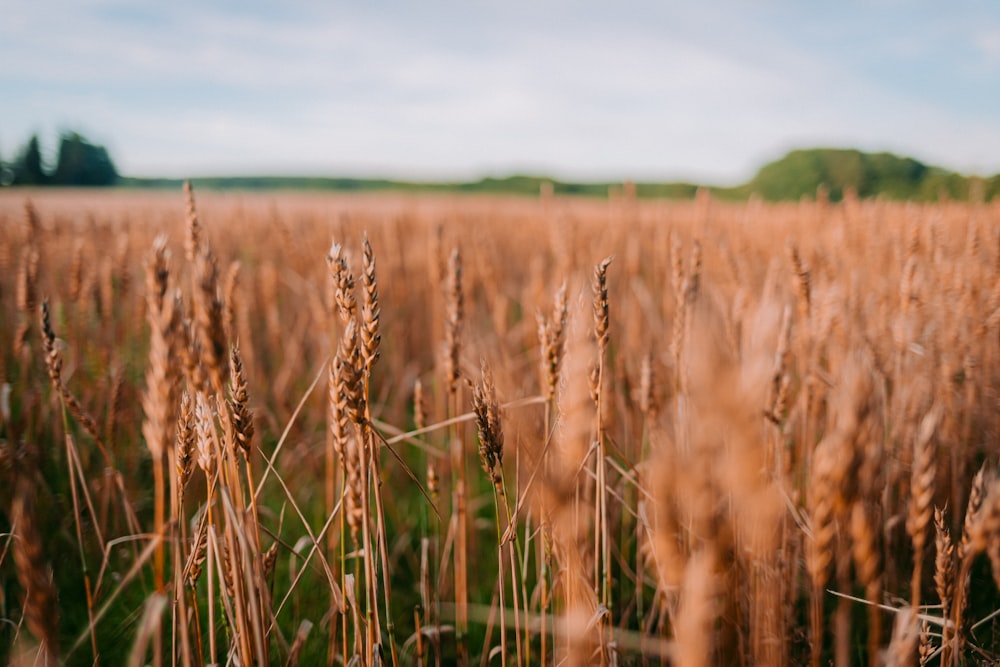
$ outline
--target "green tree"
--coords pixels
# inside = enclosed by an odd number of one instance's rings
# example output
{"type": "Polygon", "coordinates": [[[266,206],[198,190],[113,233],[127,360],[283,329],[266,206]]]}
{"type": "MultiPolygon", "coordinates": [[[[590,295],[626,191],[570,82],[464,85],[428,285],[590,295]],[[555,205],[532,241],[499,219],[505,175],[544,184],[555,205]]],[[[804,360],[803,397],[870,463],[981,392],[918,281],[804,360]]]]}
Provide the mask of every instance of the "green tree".
{"type": "Polygon", "coordinates": [[[61,138],[57,165],[52,177],[52,182],[59,185],[82,186],[104,186],[114,184],[118,178],[118,172],[106,149],[102,146],[93,145],[78,133],[64,133],[61,138]]]}
{"type": "Polygon", "coordinates": [[[4,161],[2,155],[0,155],[0,187],[5,187],[11,185],[13,182],[14,176],[13,165],[4,161]]]}
{"type": "MultiPolygon", "coordinates": [[[[745,188],[751,192],[755,192],[770,200],[794,200],[804,196],[811,198],[821,184],[828,189],[831,200],[839,201],[847,190],[852,190],[862,197],[886,196],[892,199],[935,198],[939,189],[952,192],[958,184],[950,181],[952,175],[946,171],[932,168],[914,159],[901,157],[888,153],[865,153],[852,149],[812,149],[792,151],[782,158],[763,166],[745,188]]],[[[965,177],[953,175],[960,183],[965,177]]]]}
{"type": "Polygon", "coordinates": [[[21,153],[14,166],[14,173],[13,184],[18,185],[44,185],[48,180],[43,168],[38,136],[33,134],[28,143],[21,153]]]}

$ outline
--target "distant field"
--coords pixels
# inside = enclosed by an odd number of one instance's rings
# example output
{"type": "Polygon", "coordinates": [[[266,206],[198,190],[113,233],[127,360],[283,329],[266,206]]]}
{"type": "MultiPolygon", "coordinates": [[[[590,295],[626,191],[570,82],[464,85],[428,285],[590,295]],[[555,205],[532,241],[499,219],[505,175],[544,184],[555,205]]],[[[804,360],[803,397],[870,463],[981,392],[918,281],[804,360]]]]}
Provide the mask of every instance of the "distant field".
{"type": "Polygon", "coordinates": [[[1000,578],[1000,481],[996,474],[1000,372],[1000,203],[886,203],[849,197],[842,203],[726,203],[703,192],[691,201],[643,200],[624,191],[609,199],[440,194],[132,191],[0,190],[0,661],[16,664],[494,664],[680,664],[961,664],[999,659],[1000,639],[992,621],[1000,578]]]}

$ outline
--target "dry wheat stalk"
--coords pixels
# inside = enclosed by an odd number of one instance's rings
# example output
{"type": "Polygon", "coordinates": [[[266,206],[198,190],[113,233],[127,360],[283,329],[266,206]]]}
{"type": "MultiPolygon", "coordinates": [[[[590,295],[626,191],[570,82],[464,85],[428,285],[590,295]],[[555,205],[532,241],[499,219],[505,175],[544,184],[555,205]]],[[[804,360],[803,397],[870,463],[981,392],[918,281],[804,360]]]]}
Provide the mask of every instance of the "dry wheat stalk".
{"type": "Polygon", "coordinates": [[[612,261],[613,257],[606,257],[595,267],[593,284],[594,300],[593,306],[595,327],[594,334],[598,344],[599,354],[603,354],[608,344],[609,314],[607,271],[612,261]]]}
{"type": "Polygon", "coordinates": [[[903,269],[900,281],[900,307],[901,313],[904,317],[915,307],[919,305],[919,296],[916,290],[916,275],[918,264],[918,259],[914,254],[910,254],[903,269]]]}
{"type": "Polygon", "coordinates": [[[57,593],[54,586],[52,572],[45,555],[35,503],[35,491],[33,482],[23,474],[16,483],[10,513],[13,535],[13,555],[16,574],[24,595],[22,609],[23,618],[30,632],[40,644],[37,660],[40,664],[55,667],[58,663],[59,648],[58,639],[58,612],[57,593]]]}
{"type": "Polygon", "coordinates": [[[682,363],[687,317],[687,286],[680,240],[676,233],[672,233],[670,244],[672,273],[671,277],[674,309],[670,351],[674,366],[674,385],[676,390],[685,393],[685,375],[682,363]]]}
{"type": "Polygon", "coordinates": [[[983,506],[987,495],[986,464],[984,463],[973,478],[963,523],[962,537],[957,547],[958,574],[954,588],[954,599],[950,614],[954,622],[952,628],[954,634],[953,641],[945,646],[943,658],[958,660],[964,646],[966,623],[963,618],[967,610],[971,581],[969,572],[972,560],[979,552],[973,543],[974,535],[979,531],[983,506]]]}
{"type": "Polygon", "coordinates": [[[341,319],[345,323],[353,319],[357,308],[356,298],[354,292],[355,284],[353,276],[350,270],[343,246],[338,243],[333,243],[327,255],[327,261],[329,272],[335,286],[335,300],[341,319]]]}
{"type": "MultiPolygon", "coordinates": [[[[226,541],[223,541],[219,549],[220,567],[221,572],[226,595],[229,597],[230,601],[236,601],[237,596],[236,581],[231,564],[233,563],[232,554],[226,541]]],[[[237,628],[235,632],[240,632],[237,628]]]]}
{"type": "Polygon", "coordinates": [[[207,530],[208,526],[207,522],[202,522],[200,528],[194,537],[194,541],[183,570],[185,574],[185,580],[191,588],[195,587],[202,571],[207,554],[207,530]]]}
{"type": "Polygon", "coordinates": [[[946,523],[944,511],[940,508],[934,507],[935,542],[935,588],[937,592],[946,616],[951,603],[955,583],[954,579],[955,571],[955,546],[951,540],[950,531],[946,523]]]}
{"type": "Polygon", "coordinates": [[[872,520],[864,502],[854,502],[851,516],[850,531],[853,548],[852,553],[858,578],[864,587],[866,599],[871,603],[868,629],[869,639],[869,654],[870,664],[877,665],[881,638],[881,620],[882,574],[883,562],[872,520]]]}
{"type": "MultiPolygon", "coordinates": [[[[507,656],[506,584],[504,570],[504,553],[505,547],[503,543],[504,519],[510,521],[510,510],[506,503],[503,476],[504,435],[501,422],[500,407],[496,394],[495,382],[491,371],[485,360],[481,360],[482,379],[473,389],[472,400],[480,442],[479,453],[481,464],[494,489],[499,554],[498,565],[498,595],[499,603],[502,664],[506,664],[507,656]]],[[[517,571],[512,553],[511,555],[511,589],[515,597],[514,604],[515,616],[518,616],[517,590],[516,579],[517,571]]],[[[517,638],[517,648],[518,662],[521,663],[521,642],[519,632],[517,638]]]]}
{"type": "Polygon", "coordinates": [[[178,482],[178,492],[182,495],[194,468],[197,437],[193,402],[190,394],[184,392],[181,397],[180,410],[176,428],[176,458],[175,463],[178,482]]]}
{"type": "Polygon", "coordinates": [[[603,414],[605,407],[604,384],[610,321],[609,314],[607,272],[613,257],[607,257],[595,267],[592,288],[594,297],[593,310],[595,328],[594,333],[597,343],[597,361],[591,376],[591,394],[596,407],[595,424],[595,437],[597,448],[595,464],[596,480],[594,567],[594,591],[599,591],[601,604],[609,611],[601,617],[601,650],[603,655],[612,640],[610,634],[612,599],[612,570],[610,536],[612,528],[609,524],[609,488],[607,470],[607,460],[603,414]]]}
{"type": "Polygon", "coordinates": [[[113,272],[116,280],[118,296],[118,301],[125,301],[131,289],[131,275],[129,269],[129,252],[130,236],[128,227],[126,225],[119,233],[117,240],[117,244],[113,272]]]}
{"type": "Polygon", "coordinates": [[[185,246],[186,259],[189,264],[194,264],[196,256],[200,252],[202,245],[202,227],[198,218],[196,208],[193,190],[190,181],[185,181],[183,187],[185,197],[186,209],[186,219],[187,223],[186,227],[185,246]]]}
{"type": "Polygon", "coordinates": [[[956,661],[960,658],[967,622],[965,615],[969,601],[971,566],[976,556],[988,550],[990,546],[1000,535],[1000,479],[991,480],[988,487],[981,481],[982,468],[975,480],[966,517],[965,529],[960,547],[961,565],[958,581],[960,585],[952,613],[956,635],[954,652],[951,658],[956,661]]]}
{"type": "MultiPolygon", "coordinates": [[[[152,254],[147,264],[146,283],[147,318],[150,325],[149,363],[146,374],[146,387],[141,400],[145,417],[142,432],[153,462],[154,484],[154,528],[157,534],[163,534],[166,517],[165,504],[167,465],[176,401],[176,373],[173,368],[171,353],[173,333],[178,323],[178,315],[173,309],[174,301],[166,297],[169,286],[168,255],[165,236],[160,236],[154,243],[152,254]]],[[[165,544],[161,542],[156,551],[154,569],[158,592],[164,588],[165,544]]]]}
{"type": "Polygon", "coordinates": [[[348,380],[345,374],[345,361],[338,353],[331,361],[329,366],[328,389],[328,402],[329,418],[333,450],[345,466],[345,449],[347,441],[351,434],[350,429],[351,420],[348,402],[350,389],[347,384],[348,380]]]}
{"type": "MultiPolygon", "coordinates": [[[[377,535],[376,539],[381,565],[382,591],[389,651],[393,665],[398,665],[398,658],[393,615],[391,609],[392,594],[391,589],[390,561],[387,543],[388,539],[382,490],[381,447],[371,419],[370,385],[372,368],[379,355],[380,336],[379,331],[380,312],[375,267],[375,257],[366,233],[363,239],[363,296],[361,318],[361,351],[355,365],[360,378],[360,392],[363,400],[362,417],[359,423],[363,440],[363,448],[369,481],[366,487],[370,487],[377,535]]],[[[380,619],[375,613],[376,627],[380,619]]]]}
{"type": "Polygon", "coordinates": [[[660,395],[652,354],[647,352],[642,359],[640,367],[640,376],[638,392],[638,402],[640,410],[648,422],[654,419],[660,410],[660,395]]]}
{"type": "Polygon", "coordinates": [[[65,408],[79,423],[94,440],[106,462],[110,463],[111,459],[100,436],[96,422],[83,408],[78,400],[62,381],[61,375],[63,362],[55,334],[50,323],[48,304],[46,300],[40,307],[40,322],[46,365],[51,384],[59,396],[65,408]]]}
{"type": "Polygon", "coordinates": [[[692,243],[690,259],[690,268],[684,297],[687,304],[694,304],[697,300],[700,291],[702,264],[702,247],[700,239],[694,239],[692,243]]]}
{"type": "Polygon", "coordinates": [[[98,271],[99,273],[98,293],[99,297],[100,313],[102,320],[107,323],[111,322],[114,316],[116,303],[115,296],[115,280],[114,265],[110,256],[105,255],[101,257],[98,271]]]}
{"type": "Polygon", "coordinates": [[[205,244],[196,256],[194,275],[197,288],[194,294],[195,316],[196,329],[200,352],[200,363],[210,379],[213,390],[220,396],[224,393],[225,378],[228,374],[228,348],[224,320],[224,305],[219,295],[217,262],[209,247],[205,244]]]}
{"type": "Polygon", "coordinates": [[[120,369],[112,372],[108,379],[110,386],[110,394],[107,403],[108,407],[105,423],[105,442],[110,449],[114,449],[115,445],[116,430],[124,410],[124,394],[126,387],[126,378],[124,372],[120,369]]]}
{"type": "Polygon", "coordinates": [[[601,389],[604,357],[608,342],[609,314],[607,283],[607,270],[613,258],[607,257],[595,267],[592,286],[594,297],[593,305],[594,325],[594,335],[598,348],[598,362],[591,368],[590,377],[590,386],[591,398],[600,409],[599,400],[601,389]]]}
{"type": "Polygon", "coordinates": [[[145,435],[148,446],[155,459],[168,450],[169,432],[173,416],[176,373],[171,362],[174,330],[178,323],[178,314],[174,308],[174,301],[167,296],[169,288],[169,252],[166,246],[166,237],[161,235],[154,242],[152,253],[147,264],[146,279],[146,295],[147,317],[150,327],[150,361],[147,373],[147,388],[144,397],[144,408],[150,424],[145,435]]]}
{"type": "MultiPolygon", "coordinates": [[[[326,513],[332,515],[337,505],[338,495],[345,502],[339,517],[339,537],[341,561],[345,553],[346,527],[349,518],[352,522],[350,526],[353,540],[356,546],[358,524],[355,516],[358,497],[348,484],[351,466],[357,467],[356,457],[348,457],[349,440],[352,436],[350,426],[350,419],[345,399],[346,391],[342,359],[336,354],[329,364],[328,377],[328,432],[326,440],[325,457],[326,470],[325,481],[326,513]],[[340,475],[336,470],[337,461],[340,465],[340,475]]],[[[328,531],[327,551],[331,560],[336,559],[337,535],[332,531],[328,531]]],[[[347,614],[341,616],[341,631],[345,647],[348,640],[347,614]]],[[[341,562],[341,587],[346,587],[347,565],[341,562]]],[[[331,630],[331,651],[335,639],[331,630]]],[[[355,628],[356,634],[360,633],[360,628],[355,628]]],[[[353,484],[358,483],[352,479],[353,484]]]]}
{"type": "Polygon", "coordinates": [[[836,446],[825,438],[817,447],[814,453],[810,475],[809,492],[810,526],[812,533],[806,547],[806,567],[812,583],[811,641],[813,667],[819,666],[823,640],[823,620],[822,611],[824,594],[834,556],[836,533],[835,510],[837,480],[835,479],[836,457],[836,446]]]}
{"type": "MultiPolygon", "coordinates": [[[[345,341],[342,337],[337,352],[330,361],[328,375],[328,416],[329,432],[326,440],[325,457],[326,472],[325,479],[326,512],[330,514],[334,513],[338,492],[343,499],[345,507],[340,516],[340,540],[342,553],[346,539],[345,524],[349,526],[351,536],[356,547],[359,543],[361,490],[360,457],[350,442],[354,436],[351,430],[351,409],[349,405],[350,393],[357,383],[347,375],[354,376],[354,360],[349,356],[344,356],[345,341]],[[341,468],[340,476],[335,473],[337,460],[341,468]]],[[[354,281],[341,245],[333,242],[327,255],[327,305],[330,315],[336,310],[342,322],[354,326],[356,303],[354,292],[354,281]]],[[[328,534],[327,547],[332,559],[335,551],[335,536],[331,530],[328,534]]],[[[343,638],[347,641],[346,615],[342,620],[343,638]]],[[[330,320],[329,335],[331,340],[336,340],[336,333],[330,320]]],[[[341,570],[343,586],[347,567],[344,563],[341,570]]],[[[341,332],[345,336],[354,334],[352,329],[341,332]]],[[[360,628],[355,628],[356,635],[360,637],[360,628]]],[[[355,575],[359,571],[355,560],[355,575]]],[[[360,650],[357,642],[354,650],[360,650]]]]}
{"type": "Polygon", "coordinates": [[[265,579],[268,581],[269,586],[273,586],[273,580],[275,569],[277,563],[278,549],[278,542],[274,542],[263,555],[262,559],[263,563],[262,568],[265,579]]]}
{"type": "Polygon", "coordinates": [[[26,199],[24,205],[24,216],[23,220],[24,224],[24,237],[26,245],[31,245],[35,243],[39,240],[41,229],[41,220],[37,209],[31,199],[26,199]]]}
{"type": "MultiPolygon", "coordinates": [[[[936,551],[934,580],[936,590],[942,606],[942,617],[947,619],[951,618],[951,611],[955,587],[956,568],[955,564],[954,545],[951,539],[950,532],[945,522],[944,512],[939,508],[934,508],[935,542],[936,551]]],[[[947,625],[943,630],[943,645],[949,645],[951,632],[947,625]]]]}
{"type": "Polygon", "coordinates": [[[379,355],[380,336],[379,331],[379,321],[380,313],[377,284],[375,270],[375,257],[366,233],[363,239],[362,268],[362,275],[363,295],[361,317],[361,326],[362,356],[364,369],[366,378],[370,376],[372,367],[379,355]]]}
{"type": "Polygon", "coordinates": [[[56,336],[51,326],[48,302],[46,301],[41,304],[40,311],[40,321],[46,365],[51,385],[57,392],[61,393],[62,389],[61,375],[63,362],[56,343],[56,336]]]}
{"type": "Polygon", "coordinates": [[[199,466],[205,473],[210,480],[216,469],[217,458],[214,449],[214,440],[216,436],[216,428],[212,411],[204,394],[196,394],[194,415],[196,420],[197,444],[197,462],[199,466]]]}
{"type": "Polygon", "coordinates": [[[334,448],[344,468],[345,482],[346,519],[351,531],[353,541],[357,546],[362,519],[363,488],[362,467],[364,463],[356,435],[350,428],[351,421],[354,410],[351,406],[354,389],[350,378],[354,372],[352,363],[346,362],[339,353],[331,363],[331,385],[329,406],[331,413],[331,425],[334,448]]]}
{"type": "MultiPolygon", "coordinates": [[[[201,393],[207,390],[207,380],[206,373],[200,362],[200,345],[197,334],[195,323],[189,320],[183,320],[176,332],[176,353],[180,356],[183,369],[190,390],[196,393],[201,393]]],[[[183,307],[179,299],[175,310],[181,311],[183,307]]]]}
{"type": "Polygon", "coordinates": [[[238,346],[234,346],[231,350],[230,359],[231,374],[229,392],[229,405],[235,443],[246,461],[251,459],[254,430],[253,415],[249,407],[249,400],[245,375],[242,360],[238,346]]]}
{"type": "Polygon", "coordinates": [[[229,264],[223,284],[224,321],[224,329],[227,340],[234,341],[238,339],[237,328],[237,302],[236,293],[239,286],[239,278],[241,270],[241,262],[238,260],[234,260],[229,264]]]}
{"type": "Polygon", "coordinates": [[[77,302],[80,298],[84,283],[84,243],[82,239],[76,239],[74,246],[69,273],[68,290],[68,296],[71,302],[77,302]]]}
{"type": "Polygon", "coordinates": [[[786,250],[792,269],[795,281],[799,307],[799,321],[804,325],[810,321],[812,307],[812,287],[811,272],[802,259],[798,249],[793,243],[789,242],[786,246],[786,250]]]}
{"type": "Polygon", "coordinates": [[[766,417],[776,425],[780,425],[787,402],[790,388],[790,377],[786,372],[791,345],[792,318],[790,309],[786,307],[783,311],[773,365],[770,390],[770,401],[764,412],[766,417]]]}
{"type": "Polygon", "coordinates": [[[934,646],[931,642],[930,635],[930,625],[927,621],[923,621],[920,626],[920,632],[918,649],[919,665],[923,667],[928,664],[934,653],[934,646]]]}
{"type": "Polygon", "coordinates": [[[978,515],[983,503],[986,493],[986,468],[984,464],[977,472],[972,481],[966,511],[964,517],[962,538],[958,548],[958,557],[960,561],[965,559],[970,549],[971,533],[978,519],[978,515]]]}
{"type": "Polygon", "coordinates": [[[700,667],[713,664],[713,643],[712,626],[718,614],[718,601],[716,563],[713,549],[705,548],[693,554],[685,570],[681,595],[680,608],[677,615],[678,626],[675,633],[675,663],[681,667],[700,667]]]}
{"type": "Polygon", "coordinates": [[[28,246],[23,249],[17,277],[15,297],[16,306],[21,312],[26,313],[33,311],[37,303],[37,288],[39,261],[39,251],[33,246],[28,246]]]}
{"type": "Polygon", "coordinates": [[[356,320],[352,319],[348,322],[341,339],[337,355],[340,360],[340,367],[339,372],[342,377],[343,387],[337,390],[341,392],[340,399],[344,401],[344,406],[353,421],[358,424],[363,424],[366,420],[366,395],[364,389],[363,360],[359,346],[356,320]]]}
{"type": "Polygon", "coordinates": [[[359,537],[364,515],[363,509],[364,501],[363,480],[361,472],[364,463],[362,459],[363,454],[358,438],[352,435],[348,440],[345,449],[345,464],[347,471],[346,491],[347,495],[345,504],[347,522],[351,531],[352,538],[355,544],[360,544],[359,537]]]}
{"type": "Polygon", "coordinates": [[[483,468],[491,482],[496,486],[502,484],[502,466],[504,437],[500,417],[500,407],[497,398],[493,375],[484,359],[482,365],[482,381],[474,387],[472,398],[480,442],[479,455],[483,468]]]}
{"type": "Polygon", "coordinates": [[[461,343],[461,331],[464,314],[464,300],[462,286],[462,255],[456,246],[449,257],[446,288],[447,313],[445,331],[445,383],[449,394],[454,395],[457,391],[461,373],[460,365],[461,343]]]}
{"type": "Polygon", "coordinates": [[[910,504],[906,523],[906,527],[914,547],[914,568],[911,587],[911,605],[916,609],[920,607],[921,577],[927,531],[932,515],[932,503],[934,495],[936,470],[935,461],[935,449],[933,439],[942,411],[936,406],[925,415],[913,445],[913,463],[910,488],[910,504]]]}
{"type": "MultiPolygon", "coordinates": [[[[450,435],[450,450],[452,485],[452,516],[450,529],[454,536],[454,575],[456,614],[456,640],[459,662],[462,666],[468,664],[467,636],[469,627],[467,559],[468,555],[468,529],[466,463],[464,440],[457,426],[453,426],[450,435]]],[[[448,415],[457,414],[459,410],[459,381],[461,377],[461,336],[464,317],[464,298],[462,282],[462,256],[457,245],[452,251],[448,261],[445,288],[446,309],[444,355],[444,385],[449,398],[448,415]]]]}
{"type": "Polygon", "coordinates": [[[539,340],[542,352],[541,363],[542,382],[548,402],[554,401],[557,387],[559,374],[565,349],[565,330],[568,312],[566,298],[566,285],[564,281],[556,293],[553,305],[551,317],[547,319],[540,312],[536,314],[539,340]]]}
{"type": "Polygon", "coordinates": [[[912,608],[906,607],[896,613],[892,636],[886,654],[886,667],[907,667],[913,664],[917,653],[921,631],[917,614],[912,608]]]}
{"type": "Polygon", "coordinates": [[[428,413],[427,400],[424,391],[422,382],[419,377],[414,381],[413,396],[413,402],[414,424],[417,430],[423,430],[427,425],[427,417],[428,413]]]}
{"type": "Polygon", "coordinates": [[[1000,538],[1000,479],[995,479],[990,484],[984,496],[981,507],[976,514],[976,519],[969,531],[969,537],[964,556],[966,562],[970,561],[975,555],[992,550],[996,541],[1000,538]]]}

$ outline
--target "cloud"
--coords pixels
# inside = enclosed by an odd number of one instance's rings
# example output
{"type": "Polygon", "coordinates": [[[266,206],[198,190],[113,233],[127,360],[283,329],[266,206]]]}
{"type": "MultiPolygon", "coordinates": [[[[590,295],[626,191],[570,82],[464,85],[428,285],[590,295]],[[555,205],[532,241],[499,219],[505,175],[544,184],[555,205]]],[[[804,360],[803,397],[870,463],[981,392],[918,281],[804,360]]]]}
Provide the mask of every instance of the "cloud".
{"type": "MultiPolygon", "coordinates": [[[[361,172],[470,175],[528,168],[574,177],[686,177],[736,183],[783,149],[819,143],[893,149],[963,169],[999,169],[1000,138],[987,96],[967,104],[893,82],[891,69],[876,78],[865,59],[895,53],[896,60],[930,57],[920,51],[920,30],[900,28],[896,42],[871,55],[833,42],[816,44],[796,36],[822,17],[780,0],[746,6],[734,0],[710,7],[630,2],[612,7],[594,2],[464,4],[429,1],[418,6],[391,2],[383,5],[300,3],[281,8],[249,1],[239,11],[194,3],[62,2],[18,4],[0,27],[0,85],[17,92],[17,103],[0,109],[0,148],[23,140],[29,131],[68,122],[107,136],[125,173],[170,174],[280,172],[361,172]]],[[[974,43],[983,57],[1000,61],[1000,33],[982,27],[974,43]]],[[[837,25],[847,30],[864,18],[839,15],[837,25]]],[[[904,12],[891,3],[878,10],[904,12]]]]}
{"type": "Polygon", "coordinates": [[[992,65],[1000,64],[1000,26],[995,25],[980,28],[976,31],[973,42],[981,55],[992,65]]]}

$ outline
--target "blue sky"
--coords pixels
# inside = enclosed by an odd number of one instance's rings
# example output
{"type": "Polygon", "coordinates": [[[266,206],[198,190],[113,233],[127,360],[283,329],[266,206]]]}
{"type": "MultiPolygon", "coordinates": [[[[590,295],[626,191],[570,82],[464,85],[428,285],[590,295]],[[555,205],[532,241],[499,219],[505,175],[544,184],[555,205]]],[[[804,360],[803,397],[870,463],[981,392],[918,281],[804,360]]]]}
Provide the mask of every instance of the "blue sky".
{"type": "Polygon", "coordinates": [[[108,146],[121,171],[129,175],[304,174],[461,178],[529,171],[579,179],[690,179],[721,184],[743,181],[762,163],[797,147],[844,146],[893,151],[967,173],[1000,173],[1000,2],[878,0],[835,3],[785,0],[679,2],[607,1],[401,2],[162,2],[99,0],[0,0],[0,155],[10,158],[35,131],[51,153],[59,130],[72,129],[108,146]]]}

